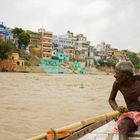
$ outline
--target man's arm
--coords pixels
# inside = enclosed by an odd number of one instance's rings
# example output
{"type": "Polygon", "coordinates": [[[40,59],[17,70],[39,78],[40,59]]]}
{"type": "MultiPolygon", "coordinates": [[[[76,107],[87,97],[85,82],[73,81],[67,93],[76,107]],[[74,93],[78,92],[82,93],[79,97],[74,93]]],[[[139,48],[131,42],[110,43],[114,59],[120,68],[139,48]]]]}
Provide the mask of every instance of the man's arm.
{"type": "Polygon", "coordinates": [[[115,81],[112,87],[111,93],[108,101],[109,101],[109,103],[113,110],[117,110],[118,106],[115,100],[118,90],[118,86],[116,81],[115,81]]]}
{"type": "Polygon", "coordinates": [[[129,111],[128,110],[128,109],[122,106],[118,106],[115,99],[118,91],[119,89],[119,87],[116,81],[115,81],[113,85],[111,93],[108,101],[109,101],[109,103],[111,106],[113,110],[117,110],[122,113],[125,112],[129,111]]]}

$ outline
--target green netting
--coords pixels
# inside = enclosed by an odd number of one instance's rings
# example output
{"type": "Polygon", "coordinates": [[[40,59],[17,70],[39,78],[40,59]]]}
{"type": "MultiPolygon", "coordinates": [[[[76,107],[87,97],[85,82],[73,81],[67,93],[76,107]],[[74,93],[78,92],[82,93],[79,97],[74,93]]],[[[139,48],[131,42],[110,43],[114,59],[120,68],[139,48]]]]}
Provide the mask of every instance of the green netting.
{"type": "Polygon", "coordinates": [[[53,66],[45,65],[47,66],[40,65],[44,70],[45,72],[50,73],[57,73],[55,74],[59,73],[63,73],[63,69],[59,66],[53,66]]]}
{"type": "Polygon", "coordinates": [[[80,62],[65,63],[65,60],[64,62],[59,59],[59,60],[47,58],[44,58],[40,60],[41,64],[40,65],[44,70],[45,72],[50,73],[64,73],[69,70],[71,70],[71,72],[78,74],[85,74],[86,72],[86,70],[81,68],[81,66],[80,62]]]}
{"type": "Polygon", "coordinates": [[[41,62],[40,60],[41,64],[52,65],[59,65],[60,64],[59,60],[47,58],[43,58],[42,60],[41,58],[41,62]]]}
{"type": "Polygon", "coordinates": [[[54,52],[53,55],[59,58],[59,60],[64,61],[62,62],[66,61],[69,61],[69,58],[67,54],[58,52],[54,52]]]}
{"type": "Polygon", "coordinates": [[[76,61],[72,63],[73,67],[81,68],[80,67],[81,65],[79,64],[81,63],[76,61]]]}
{"type": "Polygon", "coordinates": [[[79,69],[79,74],[86,74],[86,70],[85,69],[81,69],[80,71],[79,69]]]}

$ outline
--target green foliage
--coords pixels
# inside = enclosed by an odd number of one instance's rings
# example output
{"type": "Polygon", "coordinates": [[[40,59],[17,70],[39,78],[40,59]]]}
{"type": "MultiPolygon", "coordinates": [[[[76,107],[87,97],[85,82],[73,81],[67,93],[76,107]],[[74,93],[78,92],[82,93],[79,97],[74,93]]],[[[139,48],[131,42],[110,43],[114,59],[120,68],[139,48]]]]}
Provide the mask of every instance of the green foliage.
{"type": "Polygon", "coordinates": [[[18,39],[19,46],[18,47],[19,49],[23,49],[26,50],[26,48],[28,45],[30,41],[30,37],[28,33],[27,33],[21,28],[17,28],[17,27],[13,29],[12,32],[14,35],[14,37],[17,37],[18,39]]]}
{"type": "Polygon", "coordinates": [[[25,51],[26,49],[26,48],[28,45],[30,41],[30,37],[28,33],[24,32],[23,32],[19,34],[19,40],[18,41],[20,50],[22,47],[25,51]]]}
{"type": "Polygon", "coordinates": [[[112,59],[108,59],[106,63],[106,64],[108,67],[112,67],[115,68],[115,66],[117,62],[117,61],[112,59]]]}
{"type": "Polygon", "coordinates": [[[106,64],[106,62],[105,61],[100,59],[98,62],[100,65],[101,66],[105,66],[106,64]]]}
{"type": "Polygon", "coordinates": [[[12,32],[14,35],[14,37],[19,37],[20,33],[24,32],[22,28],[17,28],[17,27],[13,29],[12,32]]]}
{"type": "Polygon", "coordinates": [[[101,65],[100,66],[112,67],[116,67],[115,66],[117,62],[117,61],[113,59],[109,59],[107,60],[100,60],[97,62],[101,65]]]}
{"type": "Polygon", "coordinates": [[[35,56],[29,54],[25,54],[21,57],[24,59],[26,67],[27,66],[38,66],[40,62],[39,58],[35,56]]]}
{"type": "Polygon", "coordinates": [[[133,52],[129,52],[128,51],[127,56],[132,63],[133,63],[136,70],[139,69],[140,69],[140,59],[137,55],[137,54],[133,52]]]}
{"type": "Polygon", "coordinates": [[[1,60],[6,59],[8,59],[8,56],[17,49],[15,47],[10,41],[5,42],[5,41],[2,42],[0,42],[0,58],[1,60]]]}

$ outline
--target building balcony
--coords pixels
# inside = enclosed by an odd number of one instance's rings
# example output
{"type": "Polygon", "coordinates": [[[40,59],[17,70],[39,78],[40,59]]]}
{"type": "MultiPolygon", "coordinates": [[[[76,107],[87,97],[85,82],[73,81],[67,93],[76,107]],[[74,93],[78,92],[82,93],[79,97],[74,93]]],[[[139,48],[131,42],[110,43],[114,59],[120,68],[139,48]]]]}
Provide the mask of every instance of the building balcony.
{"type": "Polygon", "coordinates": [[[42,47],[45,48],[45,47],[52,48],[52,45],[48,44],[42,44],[42,47]]]}

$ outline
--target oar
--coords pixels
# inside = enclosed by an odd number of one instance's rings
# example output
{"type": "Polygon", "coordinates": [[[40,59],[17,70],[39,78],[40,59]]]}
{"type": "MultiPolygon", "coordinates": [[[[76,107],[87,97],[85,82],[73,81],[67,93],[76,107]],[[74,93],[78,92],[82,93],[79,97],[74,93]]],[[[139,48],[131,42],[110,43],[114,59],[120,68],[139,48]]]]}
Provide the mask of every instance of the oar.
{"type": "MultiPolygon", "coordinates": [[[[114,119],[115,118],[119,115],[120,115],[120,112],[116,111],[112,111],[114,112],[110,112],[95,118],[91,118],[89,119],[83,120],[79,122],[74,123],[70,125],[66,126],[56,129],[53,130],[58,133],[61,132],[65,131],[74,132],[76,130],[91,124],[96,122],[100,122],[98,121],[102,122],[114,119]]],[[[41,134],[37,136],[32,137],[25,140],[41,140],[46,138],[47,136],[47,132],[42,134],[41,134]]]]}

